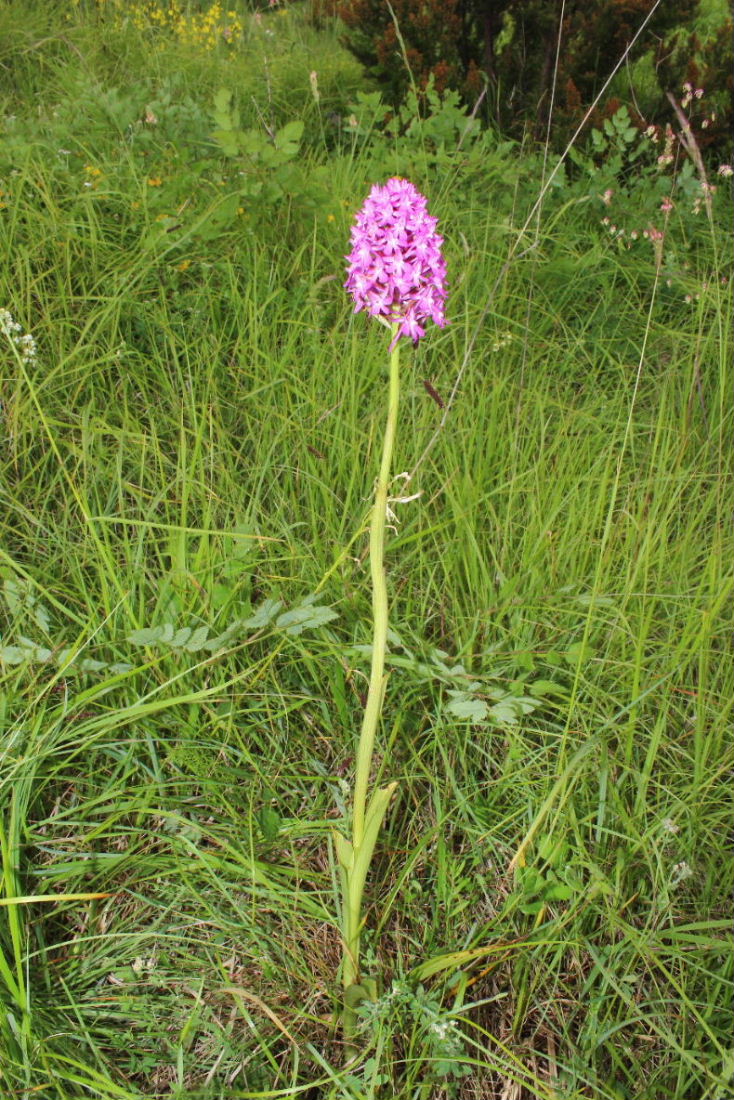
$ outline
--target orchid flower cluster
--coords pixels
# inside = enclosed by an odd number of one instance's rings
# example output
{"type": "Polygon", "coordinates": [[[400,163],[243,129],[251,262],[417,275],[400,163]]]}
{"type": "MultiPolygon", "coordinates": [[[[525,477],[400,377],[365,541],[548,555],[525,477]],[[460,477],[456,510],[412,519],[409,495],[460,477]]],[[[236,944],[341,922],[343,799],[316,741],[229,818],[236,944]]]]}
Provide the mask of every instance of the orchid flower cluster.
{"type": "Polygon", "coordinates": [[[408,181],[400,178],[390,178],[384,186],[374,185],[358,214],[351,232],[352,249],[348,257],[348,279],[344,285],[355,300],[355,313],[365,308],[369,314],[399,327],[395,340],[400,335],[408,336],[416,343],[424,334],[423,322],[431,318],[440,327],[445,326],[446,269],[441,248],[444,239],[436,232],[437,219],[428,214],[426,198],[408,181]]]}

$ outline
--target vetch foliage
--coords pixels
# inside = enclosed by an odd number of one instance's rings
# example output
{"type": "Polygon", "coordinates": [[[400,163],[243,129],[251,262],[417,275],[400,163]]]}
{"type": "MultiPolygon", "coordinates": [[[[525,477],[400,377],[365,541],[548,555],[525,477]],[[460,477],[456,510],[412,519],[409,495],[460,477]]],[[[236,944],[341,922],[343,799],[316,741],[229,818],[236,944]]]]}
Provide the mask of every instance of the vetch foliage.
{"type": "MultiPolygon", "coordinates": [[[[249,616],[234,619],[224,630],[217,630],[206,624],[184,625],[171,621],[131,631],[124,640],[133,646],[158,648],[164,652],[195,654],[205,653],[218,654],[245,638],[270,628],[289,637],[298,637],[306,631],[320,628],[338,617],[333,608],[317,603],[317,594],[309,594],[285,610],[281,600],[265,599],[249,616]]],[[[86,673],[106,671],[116,673],[129,671],[133,666],[127,662],[111,662],[83,655],[81,651],[54,641],[54,630],[51,613],[29,584],[17,576],[7,575],[3,582],[2,593],[11,621],[11,631],[18,634],[13,644],[0,643],[0,659],[10,666],[29,662],[45,664],[51,663],[65,671],[86,673]],[[43,634],[48,645],[33,639],[19,632],[27,619],[43,634]]]]}

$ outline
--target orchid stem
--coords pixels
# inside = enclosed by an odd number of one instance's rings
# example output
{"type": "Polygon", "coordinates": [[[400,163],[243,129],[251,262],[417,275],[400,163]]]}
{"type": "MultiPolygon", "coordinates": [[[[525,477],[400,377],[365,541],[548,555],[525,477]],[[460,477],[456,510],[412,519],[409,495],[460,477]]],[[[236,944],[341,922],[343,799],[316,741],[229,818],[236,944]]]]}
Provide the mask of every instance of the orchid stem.
{"type": "MultiPolygon", "coordinates": [[[[393,324],[390,356],[388,408],[380,469],[376,484],[370,524],[370,565],[372,586],[373,636],[370,680],[357,751],[352,817],[351,844],[343,845],[347,855],[342,861],[344,954],[341,981],[346,992],[360,984],[360,946],[362,895],[369,866],[381,823],[396,784],[375,791],[369,803],[367,798],[376,734],[381,712],[386,679],[384,671],[388,628],[388,601],[384,562],[384,548],[391,466],[397,425],[399,398],[399,346],[397,338],[397,326],[393,324]]],[[[345,1037],[348,1045],[355,1031],[354,994],[345,1003],[343,1022],[345,1037]]]]}
{"type": "Polygon", "coordinates": [[[373,642],[370,680],[357,754],[353,808],[353,846],[358,849],[363,840],[367,790],[375,739],[384,690],[384,667],[387,641],[388,619],[388,602],[384,562],[384,545],[390,474],[397,423],[399,396],[399,343],[391,351],[388,407],[381,466],[376,486],[370,526],[370,564],[372,587],[373,625],[373,642]]]}

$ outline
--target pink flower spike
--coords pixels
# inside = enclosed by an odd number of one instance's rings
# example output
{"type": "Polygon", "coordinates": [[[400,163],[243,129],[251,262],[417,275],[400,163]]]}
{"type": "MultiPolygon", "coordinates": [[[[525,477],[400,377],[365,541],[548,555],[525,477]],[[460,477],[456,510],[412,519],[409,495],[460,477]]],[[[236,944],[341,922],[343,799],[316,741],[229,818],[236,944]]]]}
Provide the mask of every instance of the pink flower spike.
{"type": "Polygon", "coordinates": [[[423,321],[430,320],[442,327],[447,323],[444,312],[446,296],[446,267],[442,252],[443,239],[436,231],[437,219],[428,214],[426,198],[407,180],[392,177],[384,186],[374,185],[356,218],[351,234],[352,249],[348,257],[348,277],[344,285],[355,302],[354,313],[364,309],[370,314],[399,327],[393,343],[402,335],[409,336],[416,345],[424,333],[423,321]]]}

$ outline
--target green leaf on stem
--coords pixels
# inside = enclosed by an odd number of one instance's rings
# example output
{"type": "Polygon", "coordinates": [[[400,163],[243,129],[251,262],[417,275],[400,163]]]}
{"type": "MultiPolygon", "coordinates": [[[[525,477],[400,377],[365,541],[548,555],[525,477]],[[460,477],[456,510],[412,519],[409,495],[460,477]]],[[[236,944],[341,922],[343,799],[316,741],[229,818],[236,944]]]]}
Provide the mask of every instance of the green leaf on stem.
{"type": "Polygon", "coordinates": [[[338,863],[343,870],[348,873],[351,871],[354,865],[354,851],[351,842],[340,833],[334,832],[334,840],[338,863]]]}

